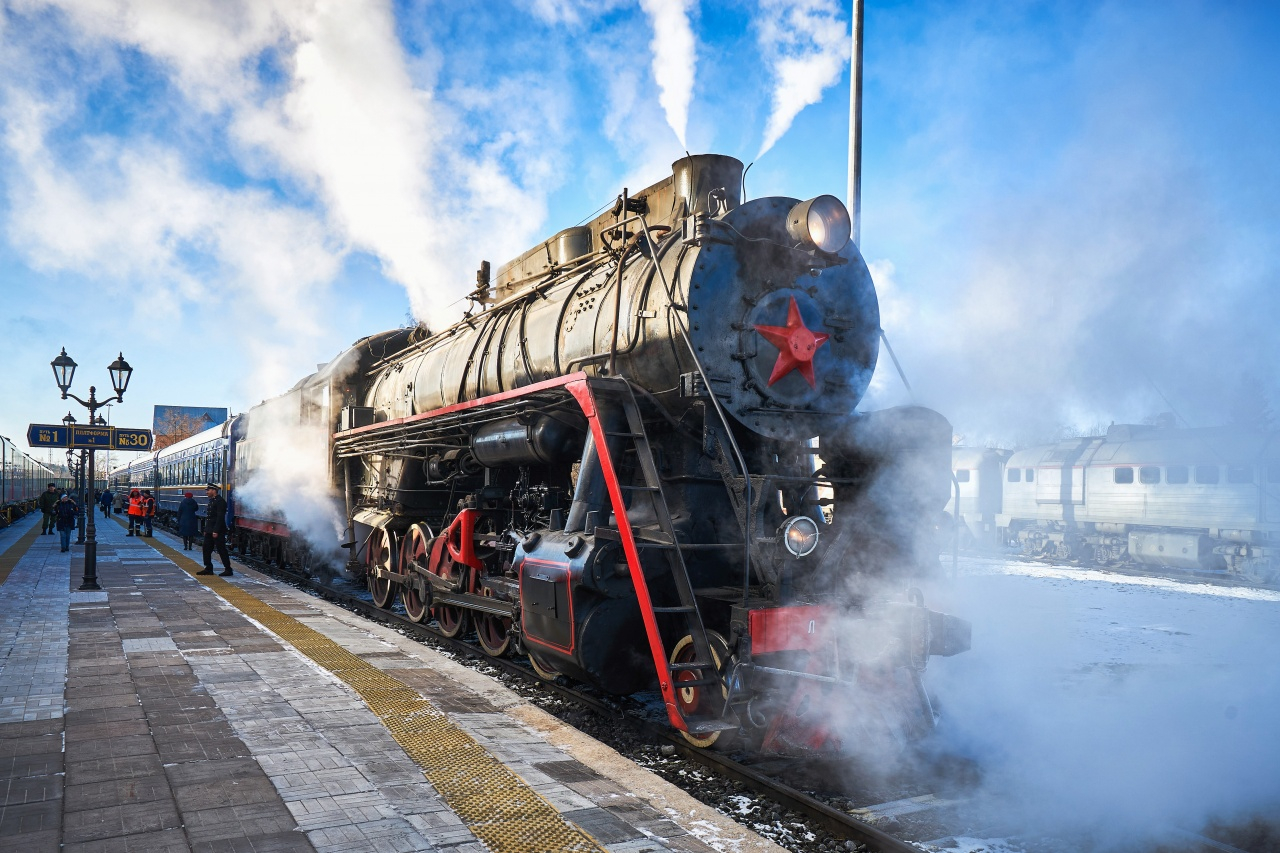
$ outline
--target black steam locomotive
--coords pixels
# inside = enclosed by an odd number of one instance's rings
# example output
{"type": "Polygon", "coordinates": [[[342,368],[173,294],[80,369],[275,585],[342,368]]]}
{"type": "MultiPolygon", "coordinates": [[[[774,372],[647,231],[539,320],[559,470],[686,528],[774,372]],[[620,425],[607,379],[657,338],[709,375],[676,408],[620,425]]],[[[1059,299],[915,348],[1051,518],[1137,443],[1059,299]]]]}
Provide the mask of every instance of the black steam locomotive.
{"type": "MultiPolygon", "coordinates": [[[[672,725],[701,747],[746,735],[759,750],[840,750],[866,735],[911,739],[935,724],[921,677],[929,657],[968,649],[969,624],[925,608],[910,582],[938,564],[935,525],[949,496],[951,428],[938,413],[916,407],[855,414],[875,367],[880,332],[877,300],[868,269],[850,238],[849,214],[835,197],[741,199],[742,164],[729,156],[701,155],[679,160],[668,178],[632,196],[624,191],[611,210],[585,226],[566,229],[497,270],[482,264],[468,316],[444,331],[396,330],[365,339],[287,393],[239,417],[229,430],[227,469],[235,493],[266,463],[260,434],[285,419],[327,464],[330,483],[345,505],[349,566],[383,608],[398,598],[411,620],[433,620],[447,636],[472,632],[491,655],[521,651],[543,677],[568,676],[620,695],[657,687],[672,725]]],[[[234,519],[242,548],[305,560],[286,518],[241,499],[234,519]]]]}

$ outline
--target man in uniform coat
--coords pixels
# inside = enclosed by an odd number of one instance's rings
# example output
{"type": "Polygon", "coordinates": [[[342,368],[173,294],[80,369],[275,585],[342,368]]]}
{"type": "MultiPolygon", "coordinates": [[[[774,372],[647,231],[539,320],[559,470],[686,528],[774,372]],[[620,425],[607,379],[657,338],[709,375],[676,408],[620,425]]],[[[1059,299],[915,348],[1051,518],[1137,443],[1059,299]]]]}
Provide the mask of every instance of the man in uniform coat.
{"type": "Polygon", "coordinates": [[[227,530],[226,521],[226,501],[219,494],[219,486],[210,483],[206,490],[208,499],[206,513],[203,553],[204,568],[196,573],[200,575],[213,575],[212,553],[216,549],[221,558],[224,568],[220,576],[227,577],[233,575],[226,539],[227,530]]]}
{"type": "Polygon", "coordinates": [[[43,514],[41,535],[52,535],[56,527],[55,509],[60,500],[60,496],[55,483],[48,483],[46,491],[39,496],[37,503],[43,514]]]}

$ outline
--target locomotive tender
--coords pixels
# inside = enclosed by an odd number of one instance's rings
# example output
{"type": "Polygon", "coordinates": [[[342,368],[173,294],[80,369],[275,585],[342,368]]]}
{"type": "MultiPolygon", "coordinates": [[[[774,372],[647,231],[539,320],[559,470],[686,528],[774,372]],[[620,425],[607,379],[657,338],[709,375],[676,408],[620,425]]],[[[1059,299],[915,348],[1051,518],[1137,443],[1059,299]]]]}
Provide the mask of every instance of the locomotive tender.
{"type": "MultiPolygon", "coordinates": [[[[760,750],[840,750],[867,736],[908,740],[931,729],[935,719],[920,677],[929,657],[967,650],[970,626],[962,620],[926,609],[910,582],[937,567],[936,521],[949,494],[950,424],[935,412],[915,407],[855,414],[875,367],[880,330],[876,294],[842,204],[834,197],[742,199],[742,163],[730,157],[703,154],[675,162],[672,176],[632,196],[624,190],[613,209],[584,226],[566,229],[496,271],[482,263],[472,301],[479,308],[440,333],[404,328],[366,338],[286,393],[238,417],[224,432],[224,466],[234,498],[271,459],[263,437],[286,421],[324,464],[347,521],[348,569],[364,580],[380,608],[399,600],[412,621],[433,620],[446,636],[473,632],[488,655],[520,650],[543,678],[564,675],[620,695],[657,687],[671,724],[695,745],[708,746],[741,734],[760,750]]],[[[304,565],[309,555],[280,512],[233,501],[239,547],[304,565]]]]}
{"type": "MultiPolygon", "coordinates": [[[[1075,561],[1100,566],[1137,565],[1230,575],[1247,581],[1273,583],[1280,580],[1280,434],[1226,427],[1186,429],[1144,425],[1114,425],[1104,434],[1012,451],[956,447],[953,456],[962,535],[974,544],[1011,546],[1027,557],[1075,561]]],[[[955,513],[954,498],[947,511],[955,513]]]]}

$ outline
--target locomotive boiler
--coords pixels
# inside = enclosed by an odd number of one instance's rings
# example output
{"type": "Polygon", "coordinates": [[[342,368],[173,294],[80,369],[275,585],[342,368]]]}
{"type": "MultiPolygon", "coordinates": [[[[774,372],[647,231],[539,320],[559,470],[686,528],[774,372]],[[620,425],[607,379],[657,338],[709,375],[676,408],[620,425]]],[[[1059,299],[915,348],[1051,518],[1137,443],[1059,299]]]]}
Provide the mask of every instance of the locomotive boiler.
{"type": "Polygon", "coordinates": [[[624,191],[611,210],[584,226],[566,229],[491,274],[482,263],[468,316],[444,331],[402,330],[366,339],[294,390],[336,419],[330,462],[334,485],[346,499],[351,566],[383,608],[398,597],[409,617],[455,636],[473,631],[487,654],[520,650],[544,678],[564,675],[621,695],[657,687],[672,725],[703,747],[745,733],[762,749],[840,749],[851,734],[818,707],[867,708],[856,725],[903,739],[930,729],[935,721],[920,679],[928,657],[967,649],[968,623],[925,608],[909,582],[937,562],[934,524],[948,495],[950,427],[940,414],[917,408],[855,414],[876,365],[879,312],[871,276],[850,237],[849,214],[835,197],[742,199],[742,164],[733,158],[704,154],[679,160],[668,178],[634,195],[624,191]]]}

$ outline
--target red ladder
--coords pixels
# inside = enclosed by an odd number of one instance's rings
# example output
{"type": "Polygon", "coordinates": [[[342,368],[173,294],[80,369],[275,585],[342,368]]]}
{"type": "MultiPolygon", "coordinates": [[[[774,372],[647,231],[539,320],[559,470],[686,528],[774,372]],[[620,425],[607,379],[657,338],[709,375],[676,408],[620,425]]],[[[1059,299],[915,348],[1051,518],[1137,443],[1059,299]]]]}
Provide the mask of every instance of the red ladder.
{"type": "Polygon", "coordinates": [[[614,520],[640,608],[663,699],[673,727],[697,736],[739,727],[733,713],[727,707],[721,715],[685,715],[677,699],[677,690],[700,689],[719,700],[724,684],[717,668],[675,532],[639,407],[628,381],[619,377],[572,381],[567,386],[587,416],[611,502],[614,520]],[[627,494],[649,496],[660,533],[656,536],[647,536],[639,543],[631,526],[625,499],[627,494]],[[674,588],[674,597],[669,589],[650,590],[638,555],[641,547],[659,550],[665,556],[674,588]],[[676,638],[692,637],[694,659],[673,664],[658,621],[660,614],[679,625],[676,638]],[[617,460],[633,453],[642,481],[639,485],[620,483],[617,460]],[[620,413],[625,421],[625,431],[607,429],[604,415],[620,413]],[[694,673],[694,679],[678,681],[680,673],[694,673]]]}

